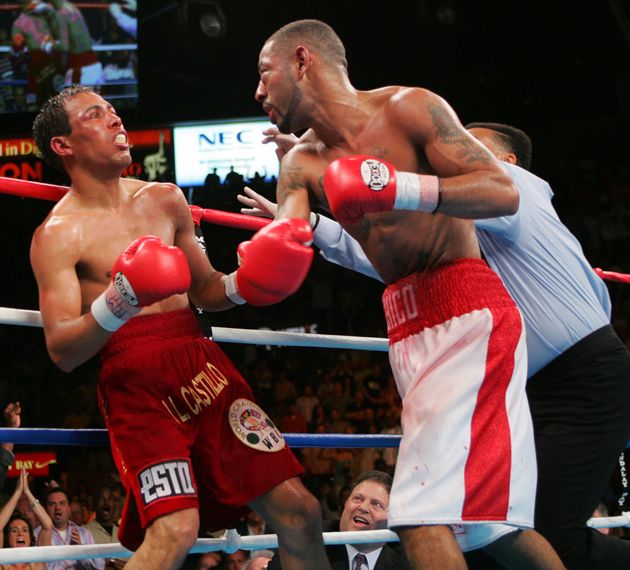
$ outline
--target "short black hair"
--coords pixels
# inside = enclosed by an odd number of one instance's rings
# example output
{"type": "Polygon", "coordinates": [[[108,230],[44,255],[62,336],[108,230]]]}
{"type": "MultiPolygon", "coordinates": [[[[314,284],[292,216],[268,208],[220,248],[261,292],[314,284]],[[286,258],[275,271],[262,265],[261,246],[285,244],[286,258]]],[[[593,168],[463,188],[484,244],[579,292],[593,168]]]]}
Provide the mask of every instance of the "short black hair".
{"type": "Polygon", "coordinates": [[[67,500],[69,504],[70,498],[67,492],[64,488],[60,487],[50,487],[43,493],[42,503],[45,507],[51,494],[58,493],[63,493],[67,500]]]}
{"type": "Polygon", "coordinates": [[[347,70],[347,63],[345,47],[337,34],[331,26],[319,20],[313,19],[305,19],[292,22],[282,27],[272,34],[265,42],[266,44],[272,41],[283,49],[292,50],[297,44],[302,43],[314,51],[321,53],[325,57],[324,61],[341,66],[347,70]]]}
{"type": "Polygon", "coordinates": [[[507,124],[488,122],[473,122],[465,125],[465,129],[478,128],[483,128],[494,131],[497,134],[498,142],[515,155],[517,160],[517,165],[527,170],[530,168],[532,159],[532,143],[530,137],[522,130],[507,124]]]}
{"type": "Polygon", "coordinates": [[[40,153],[47,162],[59,170],[65,173],[65,168],[61,159],[50,147],[50,142],[54,136],[66,136],[72,133],[65,106],[66,102],[81,93],[88,93],[95,92],[91,88],[74,84],[48,99],[43,105],[35,118],[32,131],[33,137],[40,153]]]}
{"type": "Polygon", "coordinates": [[[355,479],[351,485],[351,492],[361,483],[365,481],[373,481],[382,485],[387,490],[388,496],[391,490],[393,480],[391,475],[383,471],[377,470],[369,470],[362,473],[355,479]]]}

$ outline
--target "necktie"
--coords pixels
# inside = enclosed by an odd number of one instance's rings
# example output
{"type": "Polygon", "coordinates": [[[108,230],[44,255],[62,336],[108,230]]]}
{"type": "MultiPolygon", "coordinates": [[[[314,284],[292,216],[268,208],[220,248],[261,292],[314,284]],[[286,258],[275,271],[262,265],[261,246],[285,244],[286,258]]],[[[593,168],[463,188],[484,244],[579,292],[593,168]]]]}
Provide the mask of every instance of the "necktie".
{"type": "Polygon", "coordinates": [[[363,553],[359,553],[354,556],[352,570],[369,570],[366,557],[363,553]]]}

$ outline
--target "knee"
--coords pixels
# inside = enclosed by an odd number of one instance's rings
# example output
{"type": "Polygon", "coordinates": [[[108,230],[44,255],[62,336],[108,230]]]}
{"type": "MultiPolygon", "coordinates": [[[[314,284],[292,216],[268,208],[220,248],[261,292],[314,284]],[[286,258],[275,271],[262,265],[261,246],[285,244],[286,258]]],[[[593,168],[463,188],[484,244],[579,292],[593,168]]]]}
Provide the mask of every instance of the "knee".
{"type": "Polygon", "coordinates": [[[311,531],[314,533],[319,533],[321,528],[321,522],[322,518],[320,502],[304,488],[304,491],[292,501],[290,505],[285,505],[285,511],[284,515],[279,522],[280,526],[286,529],[306,531],[311,531]]]}
{"type": "Polygon", "coordinates": [[[149,528],[147,532],[147,540],[150,536],[152,542],[159,541],[160,546],[173,553],[179,554],[188,552],[195,543],[198,536],[199,528],[199,519],[198,512],[193,509],[185,509],[187,510],[171,513],[157,519],[149,528]]]}

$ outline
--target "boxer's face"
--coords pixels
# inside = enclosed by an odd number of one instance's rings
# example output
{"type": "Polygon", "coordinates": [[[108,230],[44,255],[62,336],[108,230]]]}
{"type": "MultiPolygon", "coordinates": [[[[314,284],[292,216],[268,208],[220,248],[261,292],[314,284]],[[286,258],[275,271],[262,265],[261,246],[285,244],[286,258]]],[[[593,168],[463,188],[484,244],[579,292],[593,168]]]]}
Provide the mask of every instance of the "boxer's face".
{"type": "Polygon", "coordinates": [[[63,137],[53,137],[53,144],[59,144],[60,154],[65,154],[73,157],[76,162],[85,166],[114,165],[122,170],[131,163],[130,148],[127,135],[120,118],[113,107],[96,93],[87,92],[78,94],[65,102],[65,109],[71,129],[70,135],[63,137]]]}
{"type": "Polygon", "coordinates": [[[281,53],[279,49],[273,49],[273,42],[268,42],[263,48],[260,53],[258,66],[260,79],[255,94],[255,99],[262,105],[263,109],[273,124],[277,125],[280,132],[285,134],[298,131],[306,127],[299,124],[300,105],[302,101],[302,92],[293,74],[292,68],[285,54],[281,53]]]}
{"type": "Polygon", "coordinates": [[[387,517],[389,501],[389,495],[386,488],[381,484],[372,480],[367,480],[362,482],[353,489],[348,499],[346,500],[340,521],[340,531],[372,530],[386,528],[387,524],[387,517]]]}

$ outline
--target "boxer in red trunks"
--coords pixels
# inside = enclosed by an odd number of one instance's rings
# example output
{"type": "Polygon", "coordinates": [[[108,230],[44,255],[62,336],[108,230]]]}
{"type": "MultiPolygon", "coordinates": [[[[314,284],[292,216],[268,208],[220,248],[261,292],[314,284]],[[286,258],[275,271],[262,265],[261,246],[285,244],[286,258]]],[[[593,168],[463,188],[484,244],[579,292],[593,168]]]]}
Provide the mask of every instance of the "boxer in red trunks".
{"type": "Polygon", "coordinates": [[[390,87],[360,92],[350,84],[344,46],[334,30],[317,20],[302,20],[285,25],[267,39],[259,55],[259,81],[255,97],[281,133],[304,133],[294,147],[283,157],[277,187],[278,219],[310,218],[309,195],[328,209],[359,243],[388,287],[383,298],[390,336],[390,361],[403,402],[403,437],[391,495],[390,526],[398,532],[413,568],[444,570],[466,568],[461,549],[482,547],[510,568],[553,569],[564,567],[551,547],[533,528],[535,460],[532,429],[524,392],[525,372],[521,316],[499,280],[480,259],[472,219],[512,214],[518,209],[518,193],[491,154],[467,133],[448,104],[432,92],[418,88],[390,87]],[[512,487],[516,476],[527,488],[512,487]],[[509,420],[515,415],[520,426],[515,430],[509,420]],[[529,468],[529,483],[519,472],[529,468]]]}
{"type": "Polygon", "coordinates": [[[127,133],[112,106],[86,87],[71,87],[47,101],[34,121],[33,134],[45,158],[68,173],[72,187],[33,235],[30,260],[37,280],[47,348],[54,363],[68,372],[100,352],[103,365],[99,380],[100,405],[110,433],[113,453],[128,492],[119,539],[126,546],[137,550],[125,567],[129,570],[178,568],[197,537],[201,521],[209,530],[229,527],[242,515],[247,505],[260,513],[278,533],[281,558],[288,568],[328,569],[321,536],[321,515],[318,501],[306,491],[298,476],[302,470],[268,416],[254,403],[250,389],[221,350],[202,335],[189,306],[189,299],[206,310],[224,310],[246,301],[260,305],[276,303],[297,289],[310,265],[313,251],[301,242],[310,240],[310,227],[301,220],[284,220],[255,235],[241,253],[242,265],[230,276],[215,270],[196,241],[192,217],[182,192],[176,186],[121,179],[121,173],[131,162],[127,133]]]}

